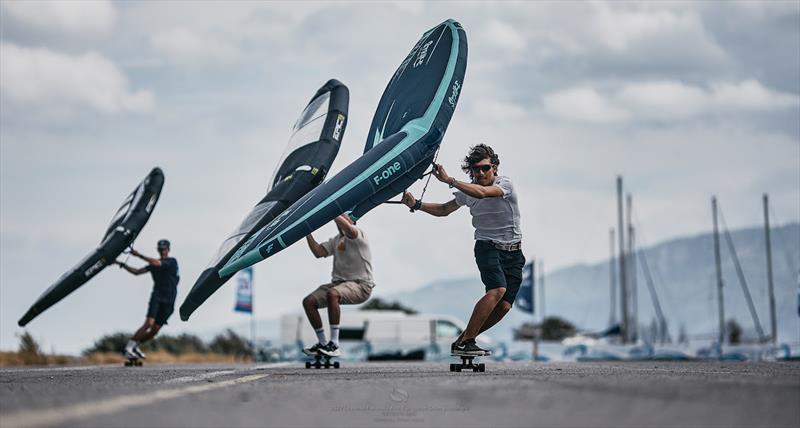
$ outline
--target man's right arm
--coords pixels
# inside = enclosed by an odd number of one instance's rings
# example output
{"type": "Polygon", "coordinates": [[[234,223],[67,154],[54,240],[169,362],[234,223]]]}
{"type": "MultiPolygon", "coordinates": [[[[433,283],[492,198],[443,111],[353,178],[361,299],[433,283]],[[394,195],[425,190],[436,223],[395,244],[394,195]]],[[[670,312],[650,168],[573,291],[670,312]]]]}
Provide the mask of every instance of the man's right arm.
{"type": "MultiPolygon", "coordinates": [[[[460,208],[455,199],[445,203],[421,203],[419,210],[435,216],[447,216],[453,212],[460,208]]],[[[410,192],[404,192],[402,199],[403,203],[410,208],[413,208],[417,201],[415,197],[410,192]]]]}
{"type": "Polygon", "coordinates": [[[133,268],[124,263],[120,262],[114,262],[117,264],[122,268],[123,268],[130,273],[134,275],[140,275],[147,272],[149,270],[145,267],[141,268],[133,268]]]}
{"type": "Polygon", "coordinates": [[[315,240],[311,234],[306,236],[307,242],[311,251],[316,258],[328,257],[328,253],[326,249],[315,240]]]}

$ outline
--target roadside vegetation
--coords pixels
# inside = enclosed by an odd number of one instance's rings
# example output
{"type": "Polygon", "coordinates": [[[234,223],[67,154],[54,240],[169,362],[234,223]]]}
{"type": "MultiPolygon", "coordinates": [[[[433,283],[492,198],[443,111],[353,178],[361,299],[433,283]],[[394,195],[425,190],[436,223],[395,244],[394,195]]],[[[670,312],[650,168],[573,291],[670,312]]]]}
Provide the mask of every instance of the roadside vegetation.
{"type": "MultiPolygon", "coordinates": [[[[228,363],[253,361],[253,347],[250,341],[238,335],[230,329],[214,337],[208,344],[197,336],[189,334],[173,335],[160,335],[140,347],[147,356],[146,361],[150,363],[228,363]]],[[[131,336],[130,333],[120,332],[103,336],[95,341],[93,345],[83,351],[80,356],[59,355],[43,353],[40,345],[30,333],[26,332],[19,336],[20,342],[17,352],[0,352],[0,366],[51,365],[92,364],[111,364],[124,362],[121,351],[131,336]]]]}

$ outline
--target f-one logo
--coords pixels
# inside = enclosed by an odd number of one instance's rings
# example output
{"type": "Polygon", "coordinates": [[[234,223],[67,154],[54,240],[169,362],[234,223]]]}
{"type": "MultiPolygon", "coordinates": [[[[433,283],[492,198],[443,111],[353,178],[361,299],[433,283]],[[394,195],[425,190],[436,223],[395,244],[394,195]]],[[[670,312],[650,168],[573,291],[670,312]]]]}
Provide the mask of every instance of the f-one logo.
{"type": "Polygon", "coordinates": [[[454,108],[458,97],[461,85],[459,81],[457,79],[453,84],[451,90],[451,94],[449,98],[448,99],[449,104],[454,108]]]}
{"type": "Polygon", "coordinates": [[[99,260],[85,271],[84,274],[86,278],[90,277],[97,272],[103,267],[104,267],[104,259],[100,258],[102,259],[99,260]]]}
{"type": "Polygon", "coordinates": [[[150,213],[156,202],[156,197],[154,194],[150,199],[145,209],[146,213],[150,213]]]}
{"type": "Polygon", "coordinates": [[[373,180],[376,185],[379,185],[381,181],[385,180],[389,178],[399,171],[402,167],[398,160],[394,162],[394,163],[390,165],[384,170],[379,174],[373,177],[373,180]]]}
{"type": "Polygon", "coordinates": [[[413,64],[413,68],[415,68],[423,63],[423,61],[427,55],[427,51],[429,47],[433,42],[434,41],[428,41],[428,42],[424,44],[419,53],[417,56],[417,58],[413,64]]]}

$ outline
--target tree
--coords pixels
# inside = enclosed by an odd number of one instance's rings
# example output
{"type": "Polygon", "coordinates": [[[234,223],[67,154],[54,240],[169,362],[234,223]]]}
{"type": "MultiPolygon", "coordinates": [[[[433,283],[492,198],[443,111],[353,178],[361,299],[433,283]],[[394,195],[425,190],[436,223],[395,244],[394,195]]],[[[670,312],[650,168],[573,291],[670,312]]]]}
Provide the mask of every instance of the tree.
{"type": "Polygon", "coordinates": [[[112,353],[121,352],[130,338],[132,334],[121,332],[103,336],[99,339],[95,341],[91,347],[84,350],[82,354],[87,355],[94,353],[112,353]]]}
{"type": "Polygon", "coordinates": [[[225,333],[215,337],[209,345],[209,349],[213,352],[221,354],[237,356],[238,357],[248,357],[253,355],[253,346],[248,340],[238,335],[232,329],[227,329],[225,333]]]}
{"type": "Polygon", "coordinates": [[[542,324],[542,340],[559,341],[567,337],[573,336],[576,332],[575,326],[568,321],[558,317],[547,317],[542,324]]]}
{"type": "Polygon", "coordinates": [[[738,344],[741,342],[742,331],[741,327],[735,319],[729,319],[726,324],[726,331],[728,334],[728,342],[733,345],[738,344]]]}
{"type": "Polygon", "coordinates": [[[398,310],[410,315],[417,314],[417,311],[408,307],[404,306],[400,303],[396,301],[394,302],[388,302],[376,297],[371,299],[365,304],[358,309],[363,310],[398,310]]]}
{"type": "Polygon", "coordinates": [[[26,331],[20,336],[19,355],[22,360],[23,364],[47,364],[47,357],[41,352],[40,346],[29,332],[26,331]]]}

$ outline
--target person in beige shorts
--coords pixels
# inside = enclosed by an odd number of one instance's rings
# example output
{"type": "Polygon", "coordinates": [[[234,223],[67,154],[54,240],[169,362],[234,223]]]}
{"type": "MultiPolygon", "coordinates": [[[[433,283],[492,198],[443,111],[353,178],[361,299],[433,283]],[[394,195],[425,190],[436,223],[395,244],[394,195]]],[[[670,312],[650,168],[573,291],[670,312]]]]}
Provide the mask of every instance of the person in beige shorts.
{"type": "Polygon", "coordinates": [[[318,343],[302,351],[308,355],[324,354],[330,356],[341,356],[339,348],[339,326],[341,311],[340,304],[359,304],[365,302],[371,294],[374,283],[372,272],[370,247],[365,235],[345,213],[334,220],[339,232],[337,235],[322,243],[317,243],[311,233],[306,237],[310,250],[317,258],[333,256],[332,282],[320,286],[302,300],[302,305],[318,339],[318,343]],[[325,333],[318,309],[327,308],[330,327],[330,341],[326,341],[325,333]]]}

